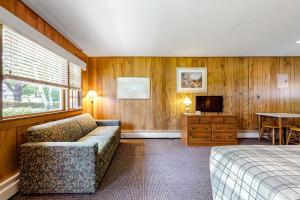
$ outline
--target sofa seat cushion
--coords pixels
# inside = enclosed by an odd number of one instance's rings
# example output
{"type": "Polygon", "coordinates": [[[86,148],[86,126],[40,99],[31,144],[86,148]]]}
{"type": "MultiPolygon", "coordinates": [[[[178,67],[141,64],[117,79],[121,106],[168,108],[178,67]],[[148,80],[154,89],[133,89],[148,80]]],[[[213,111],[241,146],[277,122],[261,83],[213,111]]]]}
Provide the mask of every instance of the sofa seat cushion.
{"type": "Polygon", "coordinates": [[[120,127],[118,126],[99,126],[88,134],[86,135],[89,136],[98,136],[102,135],[100,136],[110,137],[120,132],[120,127]]]}
{"type": "Polygon", "coordinates": [[[83,131],[79,123],[71,118],[61,120],[35,126],[28,129],[26,134],[25,141],[28,142],[74,142],[83,137],[83,131]]]}
{"type": "Polygon", "coordinates": [[[82,138],[77,142],[80,142],[88,144],[97,143],[98,145],[98,154],[100,154],[106,151],[104,150],[107,149],[112,141],[113,139],[113,137],[94,136],[86,136],[82,138]]]}
{"type": "Polygon", "coordinates": [[[120,128],[115,126],[107,126],[105,127],[98,127],[90,133],[87,135],[78,140],[78,142],[91,143],[98,143],[98,155],[102,156],[106,151],[112,144],[113,143],[119,143],[120,135],[120,128]]]}
{"type": "Polygon", "coordinates": [[[98,127],[90,133],[84,137],[83,137],[77,141],[80,142],[97,142],[98,144],[98,153],[100,154],[104,152],[107,147],[105,146],[108,146],[118,138],[120,134],[119,129],[119,127],[112,127],[106,126],[108,127],[98,127]]]}
{"type": "Polygon", "coordinates": [[[97,128],[97,125],[95,121],[90,114],[86,113],[72,118],[77,121],[81,127],[82,131],[83,129],[83,134],[86,135],[92,131],[97,128]]]}

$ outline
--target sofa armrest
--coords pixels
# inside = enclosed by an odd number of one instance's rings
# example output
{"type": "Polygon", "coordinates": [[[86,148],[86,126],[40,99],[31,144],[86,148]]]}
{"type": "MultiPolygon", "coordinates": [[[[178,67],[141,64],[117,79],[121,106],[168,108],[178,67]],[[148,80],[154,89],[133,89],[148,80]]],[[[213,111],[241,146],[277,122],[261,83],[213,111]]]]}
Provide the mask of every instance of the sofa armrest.
{"type": "Polygon", "coordinates": [[[40,142],[36,143],[27,143],[20,146],[20,151],[19,158],[21,179],[20,180],[20,189],[21,193],[29,194],[32,193],[91,193],[95,192],[98,186],[98,179],[97,175],[98,171],[98,164],[97,155],[98,147],[96,143],[66,142],[40,142]]]}
{"type": "Polygon", "coordinates": [[[121,124],[120,120],[96,120],[97,127],[98,126],[120,126],[121,124]]]}

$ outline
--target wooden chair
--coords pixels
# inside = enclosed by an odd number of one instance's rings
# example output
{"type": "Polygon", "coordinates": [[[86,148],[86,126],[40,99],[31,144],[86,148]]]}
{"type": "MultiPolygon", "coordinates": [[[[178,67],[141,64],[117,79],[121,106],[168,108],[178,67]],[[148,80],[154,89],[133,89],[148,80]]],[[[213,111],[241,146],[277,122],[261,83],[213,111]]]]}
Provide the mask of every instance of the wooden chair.
{"type": "Polygon", "coordinates": [[[300,128],[295,126],[291,126],[288,131],[286,141],[287,139],[286,144],[287,146],[289,143],[293,143],[300,144],[300,128]],[[299,141],[297,143],[293,141],[291,141],[291,139],[295,139],[299,141]]]}
{"type": "Polygon", "coordinates": [[[269,123],[264,123],[263,122],[262,127],[259,133],[259,140],[261,140],[261,138],[265,138],[265,136],[266,136],[272,140],[272,144],[275,145],[276,135],[277,132],[279,132],[279,126],[275,124],[269,123]],[[267,129],[267,133],[266,131],[267,129]]]}

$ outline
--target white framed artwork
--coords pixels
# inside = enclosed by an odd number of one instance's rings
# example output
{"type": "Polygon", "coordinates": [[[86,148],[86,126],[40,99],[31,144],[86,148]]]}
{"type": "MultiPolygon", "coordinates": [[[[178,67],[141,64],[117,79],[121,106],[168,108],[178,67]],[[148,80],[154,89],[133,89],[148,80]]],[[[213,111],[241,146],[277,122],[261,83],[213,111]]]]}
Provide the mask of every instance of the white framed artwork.
{"type": "Polygon", "coordinates": [[[151,97],[150,84],[150,78],[130,77],[118,77],[117,80],[117,99],[150,99],[151,97]]]}
{"type": "Polygon", "coordinates": [[[284,73],[278,73],[277,76],[277,88],[288,88],[288,74],[284,73]]]}
{"type": "Polygon", "coordinates": [[[190,68],[181,67],[177,68],[177,92],[180,93],[206,93],[207,91],[207,68],[205,67],[194,67],[190,68]]]}

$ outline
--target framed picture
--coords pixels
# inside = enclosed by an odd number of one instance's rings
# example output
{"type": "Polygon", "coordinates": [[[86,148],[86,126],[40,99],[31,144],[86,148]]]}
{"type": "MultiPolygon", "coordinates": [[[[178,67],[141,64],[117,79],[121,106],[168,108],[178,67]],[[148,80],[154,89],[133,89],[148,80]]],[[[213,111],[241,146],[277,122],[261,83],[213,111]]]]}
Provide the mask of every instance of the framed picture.
{"type": "Polygon", "coordinates": [[[284,73],[278,73],[277,76],[277,88],[288,88],[288,74],[284,73]]]}
{"type": "Polygon", "coordinates": [[[203,93],[207,92],[207,68],[203,67],[188,68],[180,67],[181,68],[177,68],[177,92],[180,93],[203,93]]]}
{"type": "Polygon", "coordinates": [[[150,78],[145,78],[127,77],[118,77],[117,80],[117,99],[150,99],[151,95],[150,90],[150,78]]]}

